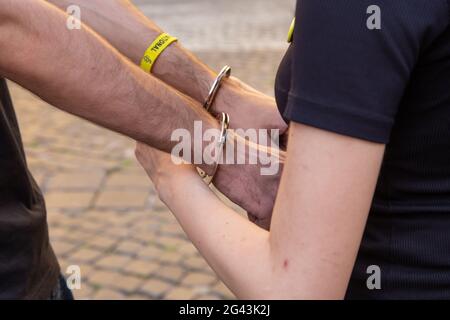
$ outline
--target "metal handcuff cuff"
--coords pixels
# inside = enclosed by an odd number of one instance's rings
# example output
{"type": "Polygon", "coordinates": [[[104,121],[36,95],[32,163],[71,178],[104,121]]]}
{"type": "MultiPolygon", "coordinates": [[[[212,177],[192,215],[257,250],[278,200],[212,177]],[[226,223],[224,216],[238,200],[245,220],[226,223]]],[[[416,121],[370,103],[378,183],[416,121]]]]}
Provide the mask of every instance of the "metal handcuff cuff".
{"type": "MultiPolygon", "coordinates": [[[[221,112],[218,117],[221,124],[220,134],[215,150],[215,157],[214,168],[213,172],[209,175],[204,171],[198,167],[197,169],[200,175],[204,180],[207,185],[211,184],[218,169],[218,167],[222,157],[224,148],[227,140],[227,135],[229,127],[230,119],[229,115],[225,112],[221,112]]],[[[203,106],[205,110],[209,112],[211,107],[214,102],[215,98],[222,83],[224,79],[229,77],[231,74],[231,67],[225,66],[218,75],[213,83],[206,100],[203,106]]]]}

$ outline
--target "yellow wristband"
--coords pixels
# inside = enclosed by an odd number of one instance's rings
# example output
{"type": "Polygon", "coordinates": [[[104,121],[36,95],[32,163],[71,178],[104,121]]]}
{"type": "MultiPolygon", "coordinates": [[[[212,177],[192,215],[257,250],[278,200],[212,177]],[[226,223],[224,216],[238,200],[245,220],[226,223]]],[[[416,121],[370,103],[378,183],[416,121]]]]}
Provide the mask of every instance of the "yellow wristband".
{"type": "Polygon", "coordinates": [[[155,62],[159,56],[169,45],[178,40],[177,38],[173,37],[166,33],[163,33],[152,43],[146,51],[141,61],[140,67],[146,72],[150,73],[153,66],[155,62]]]}
{"type": "Polygon", "coordinates": [[[292,21],[288,34],[287,42],[290,43],[293,41],[293,37],[295,26],[296,19],[294,18],[292,21]]]}

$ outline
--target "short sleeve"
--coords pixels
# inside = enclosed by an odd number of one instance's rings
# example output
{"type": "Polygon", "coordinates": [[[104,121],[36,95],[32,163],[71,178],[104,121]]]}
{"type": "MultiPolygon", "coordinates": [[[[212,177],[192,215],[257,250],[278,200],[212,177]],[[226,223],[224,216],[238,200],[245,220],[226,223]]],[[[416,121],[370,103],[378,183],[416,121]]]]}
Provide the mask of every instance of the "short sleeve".
{"type": "Polygon", "coordinates": [[[376,1],[356,0],[299,0],[297,4],[294,37],[292,45],[291,84],[286,107],[283,115],[286,119],[362,139],[380,143],[388,143],[395,118],[411,76],[421,54],[448,24],[448,9],[446,1],[412,0],[380,0],[376,1]]]}

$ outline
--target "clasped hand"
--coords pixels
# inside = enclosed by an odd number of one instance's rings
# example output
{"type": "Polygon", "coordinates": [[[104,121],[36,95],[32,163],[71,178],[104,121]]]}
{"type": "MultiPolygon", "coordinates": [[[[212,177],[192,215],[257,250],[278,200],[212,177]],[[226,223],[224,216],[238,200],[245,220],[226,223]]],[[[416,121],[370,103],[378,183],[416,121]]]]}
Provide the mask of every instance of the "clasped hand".
{"type": "MultiPolygon", "coordinates": [[[[271,145],[262,145],[246,139],[233,131],[229,134],[225,148],[233,148],[235,156],[233,162],[220,164],[213,182],[215,187],[232,201],[247,211],[250,220],[265,229],[269,229],[270,225],[272,212],[284,162],[285,155],[272,140],[273,136],[267,131],[269,138],[263,140],[272,141],[271,145]],[[267,160],[262,164],[261,155],[267,160]],[[256,164],[249,159],[257,159],[256,164]]],[[[136,155],[138,160],[144,168],[153,182],[160,196],[164,202],[163,196],[170,187],[170,183],[176,183],[176,179],[187,178],[191,184],[204,183],[197,174],[193,165],[178,165],[174,164],[169,154],[160,151],[139,142],[136,148],[136,155]]],[[[217,109],[223,108],[229,112],[234,127],[240,126],[243,130],[252,129],[258,130],[277,129],[279,134],[285,133],[286,126],[279,115],[272,99],[257,92],[246,88],[247,95],[245,101],[241,101],[240,109],[233,109],[225,105],[217,106],[217,109]]]]}

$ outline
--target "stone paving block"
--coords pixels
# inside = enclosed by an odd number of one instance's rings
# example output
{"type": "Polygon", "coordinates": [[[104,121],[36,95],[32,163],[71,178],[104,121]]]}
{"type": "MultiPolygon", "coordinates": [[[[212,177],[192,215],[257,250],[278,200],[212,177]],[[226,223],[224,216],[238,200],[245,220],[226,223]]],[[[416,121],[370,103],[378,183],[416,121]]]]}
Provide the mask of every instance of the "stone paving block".
{"type": "Polygon", "coordinates": [[[159,267],[153,274],[156,278],[157,277],[173,282],[177,282],[181,280],[185,273],[185,271],[183,268],[176,266],[160,265],[160,269],[159,267]]]}
{"type": "Polygon", "coordinates": [[[220,300],[222,299],[218,296],[213,294],[203,294],[198,296],[197,295],[196,300],[220,300]]]}
{"type": "Polygon", "coordinates": [[[178,252],[172,252],[168,251],[170,252],[165,252],[161,255],[158,257],[159,261],[160,261],[167,264],[176,264],[181,261],[182,257],[180,253],[178,252]]]}
{"type": "Polygon", "coordinates": [[[145,249],[139,252],[138,256],[143,259],[152,260],[156,259],[162,255],[164,251],[163,251],[159,248],[155,246],[146,246],[145,249]]]}
{"type": "Polygon", "coordinates": [[[165,299],[172,300],[189,300],[194,299],[194,298],[197,294],[194,290],[190,288],[179,287],[172,289],[165,297],[165,299]]]}
{"type": "Polygon", "coordinates": [[[156,231],[151,231],[136,229],[130,229],[132,230],[131,235],[130,237],[135,241],[141,242],[147,246],[154,246],[156,245],[157,233],[156,231]]]}
{"type": "Polygon", "coordinates": [[[222,298],[227,299],[236,299],[234,295],[223,283],[224,282],[219,281],[219,283],[214,286],[211,290],[212,290],[212,292],[219,294],[222,298]]]}
{"type": "Polygon", "coordinates": [[[90,206],[93,196],[93,194],[89,192],[62,192],[59,191],[55,192],[51,192],[45,195],[46,203],[47,207],[51,209],[55,208],[70,209],[84,209],[90,206]]]}
{"type": "Polygon", "coordinates": [[[52,241],[52,246],[56,255],[59,256],[64,256],[74,251],[75,248],[77,248],[77,244],[75,244],[63,241],[52,241]]]}
{"type": "Polygon", "coordinates": [[[131,295],[127,295],[126,300],[138,301],[141,300],[149,300],[148,296],[141,294],[129,294],[131,295]]]}
{"type": "Polygon", "coordinates": [[[180,238],[171,236],[160,236],[156,238],[157,243],[163,248],[167,251],[172,251],[172,252],[176,251],[185,244],[187,240],[185,239],[180,238]]]}
{"type": "Polygon", "coordinates": [[[155,279],[149,279],[148,281],[147,279],[139,290],[155,299],[161,299],[165,294],[172,286],[170,283],[161,280],[155,279]]]}
{"type": "Polygon", "coordinates": [[[62,256],[59,260],[60,267],[61,273],[66,279],[73,274],[74,270],[73,271],[73,266],[79,267],[79,268],[81,275],[81,280],[82,284],[84,284],[91,272],[94,270],[90,262],[75,263],[72,259],[62,256]]]}
{"type": "Polygon", "coordinates": [[[52,242],[64,238],[67,234],[67,229],[59,226],[58,224],[58,226],[50,227],[49,230],[49,235],[52,242]]]}
{"type": "Polygon", "coordinates": [[[106,221],[101,221],[90,219],[86,217],[87,218],[83,218],[83,223],[78,222],[79,226],[82,230],[87,232],[91,232],[95,234],[101,233],[104,229],[108,227],[108,225],[106,221]]]}
{"type": "Polygon", "coordinates": [[[110,285],[110,287],[121,291],[124,292],[131,293],[136,291],[143,283],[143,279],[134,276],[121,274],[115,276],[110,285]]]}
{"type": "MultiPolygon", "coordinates": [[[[183,254],[184,257],[196,257],[200,256],[198,250],[190,241],[186,240],[186,242],[179,247],[178,250],[179,252],[183,254]]],[[[201,259],[203,259],[202,257],[201,259]]]]}
{"type": "Polygon", "coordinates": [[[122,276],[116,272],[111,271],[107,270],[94,270],[90,275],[88,280],[91,285],[95,287],[106,288],[111,288],[115,287],[115,282],[118,280],[116,279],[122,276]]]}
{"type": "Polygon", "coordinates": [[[168,211],[168,209],[166,205],[156,196],[152,198],[152,204],[151,208],[154,216],[159,218],[163,220],[171,219],[173,222],[175,218],[168,211]]]}
{"type": "Polygon", "coordinates": [[[101,289],[97,291],[93,297],[94,300],[122,300],[126,298],[126,296],[122,293],[109,289],[101,289]]]}
{"type": "Polygon", "coordinates": [[[56,151],[47,149],[44,155],[39,154],[40,158],[36,158],[36,160],[39,160],[43,165],[48,166],[55,168],[59,170],[70,171],[78,170],[83,171],[86,167],[97,170],[102,171],[110,170],[114,167],[115,163],[112,161],[104,158],[98,159],[88,158],[85,154],[84,157],[80,156],[76,156],[69,154],[61,154],[56,151]]]}
{"type": "Polygon", "coordinates": [[[175,217],[169,210],[167,206],[156,196],[151,199],[151,217],[162,222],[171,223],[177,223],[177,221],[175,217]]]}
{"type": "Polygon", "coordinates": [[[120,242],[115,249],[115,252],[117,252],[131,256],[134,256],[139,255],[140,252],[144,251],[146,247],[140,243],[135,241],[127,240],[123,240],[125,241],[120,242]]]}
{"type": "Polygon", "coordinates": [[[191,272],[193,273],[189,273],[182,281],[182,284],[188,286],[207,286],[212,284],[217,281],[217,278],[211,275],[203,273],[195,272],[191,272]]]}
{"type": "Polygon", "coordinates": [[[105,187],[109,189],[118,188],[130,188],[145,189],[149,189],[151,184],[151,180],[149,178],[146,174],[144,170],[139,174],[132,174],[119,172],[111,175],[107,178],[105,187]]]}
{"type": "Polygon", "coordinates": [[[46,179],[47,175],[45,173],[41,172],[34,172],[33,175],[33,177],[41,189],[44,189],[44,182],[46,179]]]}
{"type": "Polygon", "coordinates": [[[49,225],[53,224],[57,224],[60,220],[63,220],[66,216],[66,214],[62,211],[64,210],[52,209],[48,209],[47,212],[47,217],[49,225]]]}
{"type": "Polygon", "coordinates": [[[155,232],[160,230],[162,223],[153,219],[151,213],[147,213],[147,216],[143,218],[135,220],[131,228],[142,241],[147,242],[149,241],[154,242],[156,241],[155,236],[155,232]]]}
{"type": "Polygon", "coordinates": [[[173,235],[184,235],[185,233],[177,221],[176,223],[174,223],[162,224],[159,230],[162,234],[173,235]]]}
{"type": "MultiPolygon", "coordinates": [[[[81,276],[82,286],[89,283],[88,282],[89,278],[94,272],[96,270],[91,262],[87,263],[83,263],[79,265],[81,273],[81,276]]],[[[64,274],[67,278],[69,275],[67,268],[67,266],[64,270],[64,274]]]]}
{"type": "Polygon", "coordinates": [[[183,260],[182,263],[185,266],[190,269],[195,270],[206,270],[210,271],[211,269],[209,265],[207,263],[204,258],[199,255],[197,256],[193,256],[183,260]]]}
{"type": "Polygon", "coordinates": [[[71,173],[63,173],[57,174],[49,179],[47,186],[47,189],[51,190],[54,189],[72,189],[93,190],[97,190],[100,186],[104,176],[102,172],[94,171],[96,172],[84,173],[77,172],[71,173]]]}
{"type": "Polygon", "coordinates": [[[112,248],[117,244],[119,240],[113,237],[109,237],[101,235],[97,235],[93,237],[88,239],[88,246],[98,249],[108,251],[112,248]]]}
{"type": "Polygon", "coordinates": [[[73,289],[72,292],[74,296],[74,299],[79,300],[89,300],[93,298],[94,294],[94,290],[91,286],[84,284],[82,284],[80,289],[73,289]]]}
{"type": "Polygon", "coordinates": [[[101,259],[100,259],[95,262],[96,266],[101,267],[106,269],[110,269],[115,270],[123,268],[131,259],[129,257],[113,254],[102,257],[101,259]]]}
{"type": "Polygon", "coordinates": [[[80,248],[68,257],[67,259],[70,263],[71,264],[78,264],[87,263],[91,262],[96,259],[102,255],[102,253],[96,250],[94,250],[86,248],[80,248]]]}
{"type": "Polygon", "coordinates": [[[134,260],[129,263],[128,263],[123,267],[123,271],[127,273],[139,276],[144,278],[149,276],[152,274],[162,266],[159,263],[146,261],[138,260],[134,260]]]}
{"type": "Polygon", "coordinates": [[[95,204],[96,207],[105,208],[113,208],[117,209],[130,208],[143,208],[147,202],[149,195],[147,191],[108,191],[108,190],[100,193],[97,200],[95,204]]]}
{"type": "Polygon", "coordinates": [[[101,217],[102,220],[106,221],[110,224],[119,227],[124,227],[134,223],[138,223],[140,219],[148,219],[148,211],[142,212],[130,212],[127,210],[126,212],[122,212],[118,213],[113,211],[101,211],[97,212],[97,216],[101,217]]]}
{"type": "Polygon", "coordinates": [[[62,228],[65,229],[65,233],[62,237],[61,235],[61,240],[75,244],[81,245],[85,243],[92,235],[92,233],[84,231],[85,230],[73,230],[70,228],[62,228]]]}
{"type": "Polygon", "coordinates": [[[106,226],[102,231],[103,235],[116,238],[118,239],[123,238],[129,237],[132,235],[130,230],[129,229],[125,227],[120,227],[116,226],[112,225],[114,226],[106,226]]]}
{"type": "MultiPolygon", "coordinates": [[[[57,222],[58,226],[64,229],[75,230],[77,230],[80,225],[80,219],[76,218],[73,216],[65,212],[64,214],[59,213],[59,216],[57,222]]],[[[49,210],[50,214],[54,210],[49,210]]]]}

